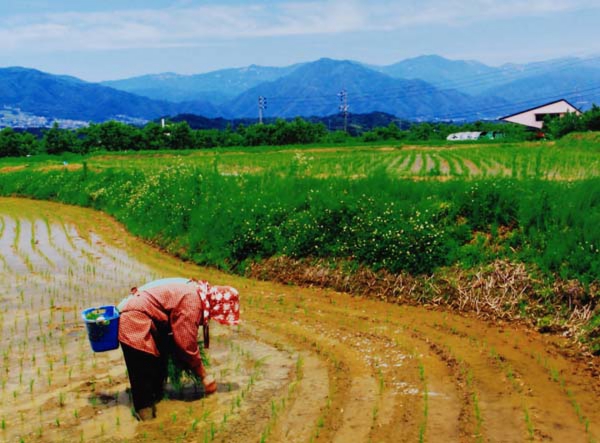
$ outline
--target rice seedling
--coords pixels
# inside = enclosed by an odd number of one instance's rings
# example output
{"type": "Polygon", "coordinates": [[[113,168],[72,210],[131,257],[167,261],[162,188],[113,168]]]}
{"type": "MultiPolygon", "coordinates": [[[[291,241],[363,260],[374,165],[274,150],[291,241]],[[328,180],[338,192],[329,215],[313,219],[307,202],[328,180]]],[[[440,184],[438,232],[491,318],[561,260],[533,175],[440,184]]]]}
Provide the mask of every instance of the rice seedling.
{"type": "Polygon", "coordinates": [[[476,424],[475,435],[477,441],[482,441],[483,437],[481,433],[482,428],[483,420],[479,404],[479,398],[476,392],[473,392],[471,397],[472,397],[473,406],[475,419],[476,419],[476,424]]]}
{"type": "Polygon", "coordinates": [[[535,436],[535,429],[531,419],[529,411],[527,407],[524,407],[524,414],[529,441],[533,441],[535,436]]]}

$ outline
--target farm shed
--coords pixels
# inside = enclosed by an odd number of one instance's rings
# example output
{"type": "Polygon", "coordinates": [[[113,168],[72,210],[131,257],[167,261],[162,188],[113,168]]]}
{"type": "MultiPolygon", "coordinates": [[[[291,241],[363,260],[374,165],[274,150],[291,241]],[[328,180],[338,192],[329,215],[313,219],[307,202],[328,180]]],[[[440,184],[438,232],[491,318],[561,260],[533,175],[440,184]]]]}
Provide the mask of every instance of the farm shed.
{"type": "Polygon", "coordinates": [[[564,98],[556,101],[552,102],[500,118],[501,121],[510,122],[520,124],[532,129],[541,129],[543,126],[544,120],[546,116],[555,117],[561,117],[566,114],[574,112],[578,115],[581,115],[580,111],[566,100],[564,98]]]}

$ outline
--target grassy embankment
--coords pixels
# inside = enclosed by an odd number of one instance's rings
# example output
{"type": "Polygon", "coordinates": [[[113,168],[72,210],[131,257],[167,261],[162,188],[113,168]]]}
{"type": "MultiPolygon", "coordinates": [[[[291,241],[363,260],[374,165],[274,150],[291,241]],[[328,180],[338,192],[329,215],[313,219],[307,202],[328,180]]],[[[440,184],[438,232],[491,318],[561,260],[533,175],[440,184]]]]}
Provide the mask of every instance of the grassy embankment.
{"type": "Polygon", "coordinates": [[[475,144],[428,147],[376,146],[321,148],[314,147],[233,149],[204,151],[103,154],[3,160],[0,164],[0,194],[25,196],[93,207],[113,215],[133,233],[186,259],[235,272],[298,283],[323,284],[356,293],[363,293],[394,301],[445,304],[495,317],[528,318],[543,328],[568,328],[598,353],[600,349],[600,312],[597,306],[600,269],[600,144],[597,134],[576,134],[555,144],[475,144]]]}

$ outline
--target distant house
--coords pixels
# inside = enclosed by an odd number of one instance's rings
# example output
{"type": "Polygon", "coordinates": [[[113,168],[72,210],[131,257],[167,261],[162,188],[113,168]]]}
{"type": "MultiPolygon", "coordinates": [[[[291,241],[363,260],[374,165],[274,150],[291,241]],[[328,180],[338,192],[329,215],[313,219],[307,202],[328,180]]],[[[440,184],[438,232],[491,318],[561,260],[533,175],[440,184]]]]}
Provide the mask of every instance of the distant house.
{"type": "Polygon", "coordinates": [[[580,111],[566,100],[564,99],[560,99],[543,105],[500,118],[501,121],[510,122],[526,126],[531,129],[535,129],[540,130],[543,126],[545,117],[561,117],[568,113],[575,113],[580,116],[580,111]]]}

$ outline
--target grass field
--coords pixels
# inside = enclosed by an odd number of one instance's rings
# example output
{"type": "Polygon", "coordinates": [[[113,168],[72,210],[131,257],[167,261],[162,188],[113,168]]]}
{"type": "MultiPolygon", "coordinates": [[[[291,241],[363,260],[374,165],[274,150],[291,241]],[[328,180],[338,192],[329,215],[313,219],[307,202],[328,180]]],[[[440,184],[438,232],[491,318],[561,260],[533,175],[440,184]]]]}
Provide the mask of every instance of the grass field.
{"type": "Polygon", "coordinates": [[[278,170],[286,174],[290,168],[299,168],[305,176],[354,178],[365,177],[384,170],[394,178],[481,178],[490,177],[535,178],[558,180],[572,180],[596,177],[600,166],[596,141],[593,137],[587,144],[573,137],[558,142],[504,143],[467,143],[430,146],[420,145],[360,145],[347,147],[339,146],[319,147],[312,146],[232,148],[192,151],[163,151],[93,154],[84,157],[68,154],[59,158],[53,157],[31,158],[25,162],[21,159],[0,159],[0,167],[6,170],[26,164],[34,168],[60,168],[63,159],[71,164],[71,169],[80,167],[84,160],[91,169],[117,168],[126,170],[162,168],[184,158],[186,164],[203,168],[212,167],[216,164],[221,173],[250,174],[263,174],[278,170]]]}
{"type": "Polygon", "coordinates": [[[600,316],[595,310],[600,270],[600,144],[596,133],[572,135],[557,142],[444,144],[433,146],[318,146],[139,153],[101,153],[79,156],[3,159],[0,163],[0,194],[54,200],[103,210],[125,224],[132,233],[180,257],[240,274],[249,272],[255,263],[281,256],[308,261],[318,259],[326,268],[342,261],[350,273],[362,268],[424,278],[457,274],[457,270],[478,270],[502,260],[525,264],[534,286],[525,303],[544,306],[542,317],[563,303],[569,307],[563,316],[576,306],[586,306],[585,322],[598,323],[600,316]],[[577,288],[565,293],[565,287],[577,288]]]}
{"type": "Polygon", "coordinates": [[[97,212],[51,203],[0,197],[0,281],[6,289],[1,296],[0,441],[179,441],[186,442],[473,441],[598,441],[599,359],[573,346],[577,339],[589,350],[600,351],[599,264],[600,188],[599,143],[595,134],[580,134],[556,143],[266,148],[150,153],[99,153],[87,156],[39,157],[0,160],[0,195],[24,196],[95,208],[114,216],[124,227],[97,212]],[[92,354],[79,313],[88,306],[118,303],[128,288],[158,277],[199,276],[217,284],[230,284],[241,290],[243,323],[239,329],[218,330],[209,354],[219,385],[218,396],[203,398],[189,383],[181,396],[169,388],[170,399],[160,402],[158,420],[139,424],[131,417],[125,368],[120,351],[92,354]],[[411,305],[440,305],[477,314],[486,320],[411,305]],[[558,335],[545,335],[506,321],[517,318],[558,335]],[[230,272],[277,280],[285,284],[247,279],[230,272]],[[140,242],[139,237],[171,253],[166,255],[140,242]]]}
{"type": "Polygon", "coordinates": [[[186,263],[140,242],[111,218],[96,211],[53,203],[0,197],[0,299],[0,442],[219,442],[236,443],[259,442],[476,442],[495,441],[516,442],[568,441],[593,443],[598,441],[600,417],[597,401],[600,390],[598,359],[587,359],[579,350],[571,353],[568,338],[543,334],[506,322],[493,322],[442,310],[386,303],[329,290],[253,280],[186,263]],[[90,348],[80,312],[87,307],[118,303],[131,287],[159,277],[196,276],[217,284],[229,284],[241,291],[242,321],[238,328],[211,326],[210,369],[218,381],[218,394],[206,398],[188,380],[181,393],[168,384],[167,397],[158,404],[158,418],[148,422],[136,422],[131,413],[126,369],[120,349],[94,354],[90,348]]]}

